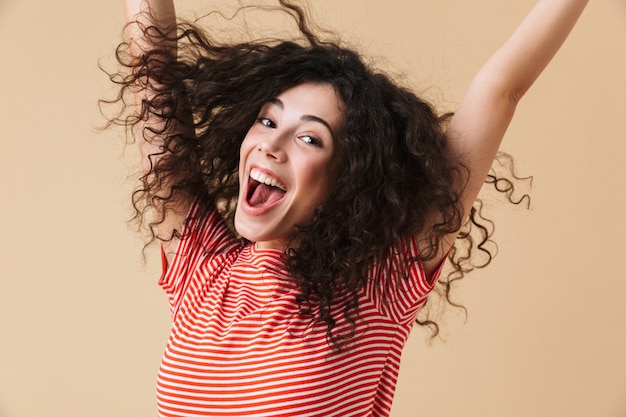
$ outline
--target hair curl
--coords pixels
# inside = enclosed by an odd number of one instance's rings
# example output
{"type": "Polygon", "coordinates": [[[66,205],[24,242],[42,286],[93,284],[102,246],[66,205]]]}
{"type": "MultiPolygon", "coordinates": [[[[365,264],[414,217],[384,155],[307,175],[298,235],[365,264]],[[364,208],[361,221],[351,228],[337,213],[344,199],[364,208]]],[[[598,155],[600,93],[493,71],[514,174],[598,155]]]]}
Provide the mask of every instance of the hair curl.
{"type": "MultiPolygon", "coordinates": [[[[264,40],[233,43],[216,41],[194,23],[178,21],[176,35],[170,37],[155,26],[143,26],[144,34],[153,46],[138,60],[129,52],[129,41],[118,45],[116,56],[123,69],[108,75],[120,88],[117,97],[108,103],[125,103],[129,94],[142,87],[151,91],[150,99],[145,99],[138,113],[130,111],[126,105],[109,122],[132,128],[149,116],[163,121],[161,128],[149,127],[142,132],[146,140],[153,140],[166,132],[177,132],[163,138],[162,155],[154,160],[132,197],[137,220],[152,228],[162,222],[165,211],[182,195],[199,197],[206,212],[216,206],[232,228],[238,190],[239,147],[263,104],[289,88],[306,82],[331,84],[343,102],[345,124],[336,144],[341,170],[335,191],[315,212],[312,222],[300,226],[286,254],[288,268],[301,289],[297,299],[302,313],[327,326],[327,336],[338,351],[352,335],[333,332],[335,324],[332,313],[333,303],[339,296],[348,300],[342,315],[353,324],[358,318],[358,292],[366,283],[370,266],[387,255],[393,243],[409,235],[424,236],[427,243],[417,259],[406,259],[410,262],[433,259],[443,236],[462,228],[448,259],[449,273],[438,281],[438,290],[450,304],[450,285],[475,268],[489,264],[495,252],[487,246],[493,231],[493,224],[481,214],[481,204],[478,200],[464,225],[458,198],[468,170],[451,156],[444,132],[450,114],[439,115],[431,105],[381,72],[368,67],[357,53],[335,42],[322,40],[314,33],[304,9],[286,0],[280,0],[281,9],[293,18],[301,35],[299,40],[264,40]],[[161,217],[148,219],[147,212],[156,207],[161,209],[161,217]],[[173,40],[179,44],[176,52],[167,47],[173,40]],[[159,194],[165,183],[171,191],[168,195],[159,194]],[[320,312],[314,318],[312,305],[320,312]]],[[[514,199],[512,195],[517,178],[511,171],[503,177],[492,171],[487,180],[512,203],[518,204],[528,198],[514,199]]],[[[416,323],[430,326],[435,336],[440,330],[434,320],[425,316],[416,323]]],[[[158,238],[152,231],[152,242],[158,238]]]]}

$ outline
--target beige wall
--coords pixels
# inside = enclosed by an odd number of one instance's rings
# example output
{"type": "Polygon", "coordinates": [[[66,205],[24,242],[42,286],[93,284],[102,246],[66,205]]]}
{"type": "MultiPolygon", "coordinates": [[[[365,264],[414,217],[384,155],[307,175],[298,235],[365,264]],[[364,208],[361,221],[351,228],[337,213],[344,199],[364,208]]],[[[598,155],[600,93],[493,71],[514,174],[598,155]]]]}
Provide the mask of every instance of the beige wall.
{"type": "MultiPolygon", "coordinates": [[[[132,157],[122,158],[123,148],[115,132],[97,133],[100,120],[95,102],[111,88],[97,66],[99,59],[109,60],[123,20],[122,1],[60,1],[4,0],[0,3],[0,234],[0,417],[68,417],[155,416],[154,379],[169,327],[166,300],[157,287],[158,257],[151,256],[146,267],[141,265],[140,240],[126,228],[132,157]]],[[[622,417],[626,415],[626,289],[623,242],[626,235],[626,123],[626,43],[626,5],[623,0],[593,1],[563,50],[523,102],[503,146],[516,155],[521,172],[535,175],[532,212],[503,207],[495,210],[500,254],[488,270],[473,275],[455,294],[470,309],[467,324],[454,310],[446,322],[446,340],[427,345],[423,331],[415,331],[406,349],[393,416],[463,417],[588,416],[622,417]]],[[[316,13],[330,26],[360,39],[365,50],[387,61],[387,67],[404,72],[444,109],[453,109],[478,66],[502,42],[534,0],[416,1],[314,0],[316,13]]],[[[191,10],[203,1],[180,2],[180,10],[191,10]]]]}

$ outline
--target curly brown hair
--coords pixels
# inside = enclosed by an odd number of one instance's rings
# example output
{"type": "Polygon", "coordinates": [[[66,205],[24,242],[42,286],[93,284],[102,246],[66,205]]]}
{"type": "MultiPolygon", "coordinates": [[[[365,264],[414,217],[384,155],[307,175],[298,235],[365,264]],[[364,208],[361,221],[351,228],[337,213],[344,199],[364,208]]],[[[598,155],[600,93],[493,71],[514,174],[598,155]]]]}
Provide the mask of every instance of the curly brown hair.
{"type": "MultiPolygon", "coordinates": [[[[282,10],[294,19],[300,31],[299,39],[249,41],[238,43],[218,42],[193,23],[178,21],[176,35],[169,37],[156,26],[143,25],[144,35],[154,47],[137,60],[129,51],[129,42],[120,43],[116,56],[123,69],[110,74],[111,80],[120,86],[119,93],[110,103],[126,103],[127,94],[142,88],[151,90],[150,98],[143,101],[140,112],[131,112],[126,105],[109,121],[131,128],[150,117],[162,120],[161,128],[148,127],[143,130],[144,139],[150,141],[157,137],[163,142],[161,155],[152,155],[150,169],[142,178],[142,186],[132,195],[137,219],[151,228],[163,221],[164,214],[182,195],[198,197],[205,212],[217,208],[232,229],[238,189],[239,148],[244,137],[264,104],[287,89],[303,83],[324,83],[332,86],[343,102],[345,125],[336,139],[341,171],[334,192],[316,209],[311,223],[300,225],[285,253],[287,265],[300,290],[297,300],[303,314],[326,324],[329,341],[339,350],[353,335],[334,332],[333,306],[338,297],[348,301],[342,315],[351,323],[358,319],[358,292],[366,283],[370,266],[388,256],[393,244],[404,237],[419,235],[426,239],[419,257],[405,262],[417,262],[434,258],[444,236],[462,229],[448,259],[449,273],[438,281],[438,289],[450,303],[450,285],[477,266],[488,265],[494,252],[486,245],[493,231],[493,224],[481,215],[479,200],[464,223],[459,200],[468,170],[451,155],[444,131],[451,114],[438,115],[431,105],[383,73],[366,65],[359,54],[335,41],[321,40],[314,32],[304,10],[285,0],[280,0],[282,10]],[[150,219],[145,213],[156,206],[160,217],[150,219]],[[161,46],[173,41],[178,43],[177,51],[161,46]],[[158,194],[164,184],[169,184],[169,195],[158,194]]],[[[513,203],[521,203],[511,197],[515,176],[501,177],[493,173],[487,179],[513,203]]],[[[433,320],[424,316],[416,322],[433,327],[435,336],[439,329],[433,320]]],[[[158,239],[152,231],[152,241],[158,239]]]]}

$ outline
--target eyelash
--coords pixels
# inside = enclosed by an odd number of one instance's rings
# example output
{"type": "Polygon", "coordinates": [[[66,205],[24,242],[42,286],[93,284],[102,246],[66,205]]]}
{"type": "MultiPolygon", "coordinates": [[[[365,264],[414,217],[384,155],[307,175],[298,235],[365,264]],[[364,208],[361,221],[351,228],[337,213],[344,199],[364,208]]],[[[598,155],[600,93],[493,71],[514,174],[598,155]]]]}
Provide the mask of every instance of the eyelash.
{"type": "MultiPolygon", "coordinates": [[[[297,137],[307,144],[318,147],[323,147],[322,141],[318,138],[314,136],[310,135],[302,135],[297,137]]],[[[276,124],[270,119],[266,117],[259,116],[256,121],[262,125],[262,126],[273,129],[276,128],[276,124]]]]}
{"type": "Polygon", "coordinates": [[[276,126],[274,122],[270,119],[266,117],[262,117],[261,116],[257,117],[257,122],[258,122],[264,126],[270,128],[276,128],[276,126]]]}
{"type": "Polygon", "coordinates": [[[301,135],[303,136],[299,136],[298,138],[304,141],[304,142],[313,146],[320,147],[321,149],[322,145],[322,142],[317,138],[313,136],[309,135],[301,135]],[[311,140],[306,140],[303,138],[308,138],[311,140]]]}

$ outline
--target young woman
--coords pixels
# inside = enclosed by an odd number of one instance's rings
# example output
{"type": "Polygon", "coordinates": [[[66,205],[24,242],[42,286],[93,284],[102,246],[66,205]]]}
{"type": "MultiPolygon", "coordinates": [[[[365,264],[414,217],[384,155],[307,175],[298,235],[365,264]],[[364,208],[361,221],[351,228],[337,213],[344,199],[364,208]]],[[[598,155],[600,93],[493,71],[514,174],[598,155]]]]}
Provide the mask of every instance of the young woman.
{"type": "Polygon", "coordinates": [[[438,281],[447,289],[450,281],[466,272],[488,234],[475,206],[478,192],[487,178],[502,192],[501,179],[487,174],[518,102],[563,43],[588,1],[584,0],[541,0],[512,36],[479,71],[454,115],[438,115],[430,105],[381,73],[365,65],[358,54],[335,43],[321,40],[313,33],[302,9],[285,0],[280,5],[297,23],[303,39],[223,43],[191,23],[177,22],[171,0],[127,0],[129,40],[118,48],[119,62],[129,70],[111,77],[121,86],[120,103],[131,92],[137,105],[128,105],[114,121],[133,129],[143,153],[145,174],[133,200],[139,218],[162,244],[164,274],[159,282],[168,294],[174,322],[158,376],[158,408],[161,416],[386,416],[390,412],[402,349],[417,315],[438,281]],[[452,275],[438,279],[446,258],[452,275]]]}

